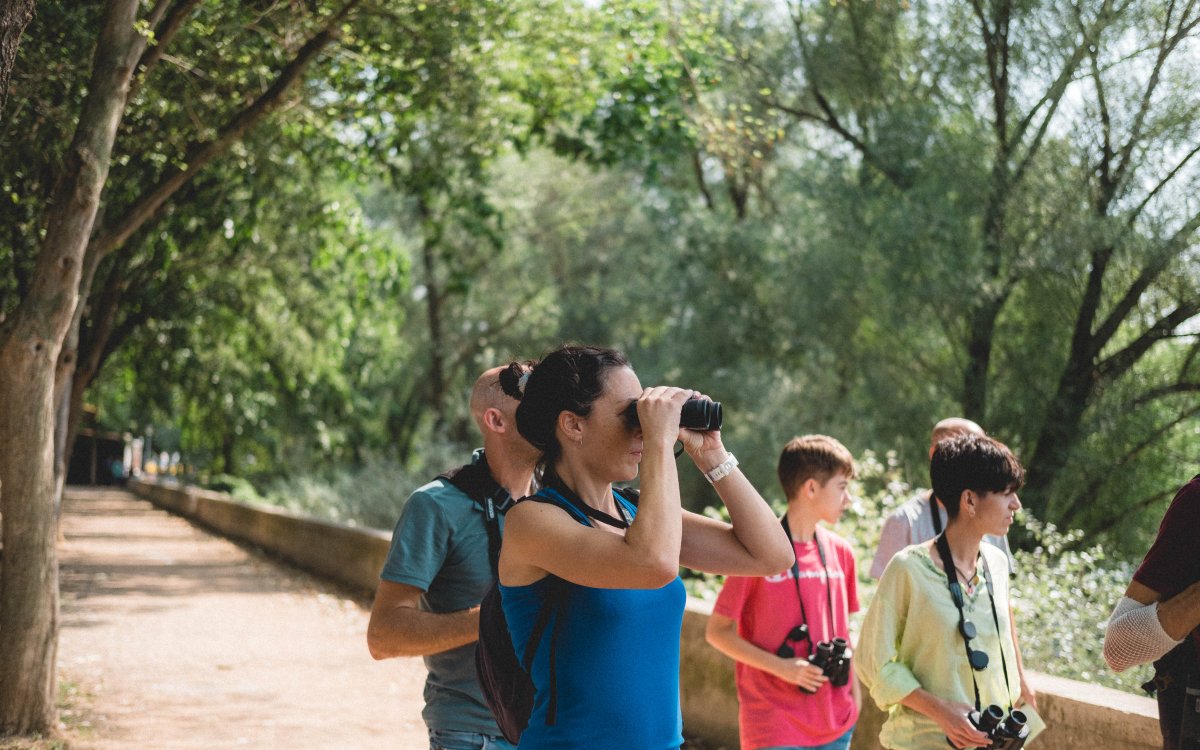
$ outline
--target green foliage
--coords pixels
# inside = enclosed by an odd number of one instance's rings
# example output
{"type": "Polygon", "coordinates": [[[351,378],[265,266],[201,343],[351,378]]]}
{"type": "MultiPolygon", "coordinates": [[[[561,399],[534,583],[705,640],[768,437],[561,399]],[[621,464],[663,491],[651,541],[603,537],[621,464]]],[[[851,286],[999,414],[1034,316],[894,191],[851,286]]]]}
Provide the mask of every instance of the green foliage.
{"type": "MultiPolygon", "coordinates": [[[[472,380],[485,366],[538,354],[568,339],[626,349],[643,383],[693,386],[726,403],[726,439],[757,486],[774,487],[774,457],[794,433],[839,435],[856,454],[875,447],[885,459],[864,458],[863,501],[840,524],[862,553],[873,549],[883,516],[925,475],[927,430],[939,418],[968,410],[1030,464],[1037,517],[1088,533],[1063,536],[1031,523],[1020,535],[1024,568],[1060,571],[1056,579],[1021,578],[1023,601],[1082,596],[1073,639],[1028,644],[1047,663],[1074,658],[1098,680],[1092,631],[1128,561],[1143,552],[1166,501],[1196,456],[1200,349],[1193,321],[1200,299],[1195,243],[1196,144],[1194,30],[1187,26],[1150,85],[1168,5],[1144,0],[1102,16],[1092,6],[1012,5],[1004,95],[989,65],[990,37],[970,4],[654,0],[363,3],[284,108],[197,177],[101,267],[85,317],[84,340],[101,331],[108,290],[123,294],[93,390],[105,426],[137,432],[175,427],[187,464],[254,480],[255,491],[305,510],[353,502],[326,515],[391,525],[397,492],[457,462],[476,438],[464,403],[472,380]],[[370,503],[345,488],[376,482],[370,503]],[[986,359],[981,378],[968,388],[966,372],[986,359]],[[1038,452],[1067,445],[1061,462],[1038,452]]],[[[203,3],[131,98],[105,198],[105,216],[117,216],[254,98],[334,5],[203,3]]],[[[38,224],[81,102],[100,3],[46,5],[25,37],[0,148],[0,317],[20,298],[42,228],[38,224]]],[[[681,472],[688,508],[712,503],[711,491],[694,472],[681,472]]]]}
{"type": "MultiPolygon", "coordinates": [[[[262,481],[258,486],[240,482],[230,492],[235,499],[246,502],[271,504],[292,511],[352,526],[387,530],[393,527],[409,494],[447,468],[462,464],[469,456],[456,447],[444,444],[425,448],[419,460],[406,467],[389,461],[378,461],[360,467],[332,469],[318,474],[292,474],[262,481]]],[[[223,483],[221,477],[215,477],[209,483],[215,490],[223,483]]]]}
{"type": "Polygon", "coordinates": [[[1018,571],[1013,583],[1014,609],[1025,664],[1032,669],[1136,693],[1153,674],[1152,666],[1146,665],[1115,675],[1103,660],[1103,638],[1109,615],[1132,578],[1134,566],[1106,554],[1103,545],[1095,544],[1083,547],[1083,533],[1076,531],[1063,533],[1053,525],[1041,523],[1023,513],[1020,522],[1037,542],[1033,550],[1016,552],[1018,571]]]}

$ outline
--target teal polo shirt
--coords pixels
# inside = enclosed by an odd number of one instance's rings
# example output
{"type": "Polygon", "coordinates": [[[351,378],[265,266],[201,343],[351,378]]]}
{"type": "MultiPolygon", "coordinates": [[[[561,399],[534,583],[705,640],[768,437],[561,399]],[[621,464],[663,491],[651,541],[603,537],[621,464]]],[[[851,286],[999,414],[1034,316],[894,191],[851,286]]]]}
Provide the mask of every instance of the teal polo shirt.
{"type": "MultiPolygon", "coordinates": [[[[488,536],[483,512],[471,499],[445,480],[436,479],[415,491],[406,502],[394,531],[389,554],[380,576],[382,580],[409,585],[424,591],[419,603],[422,610],[437,613],[461,611],[479,604],[494,580],[488,556],[488,536]]],[[[421,715],[430,729],[481,733],[499,737],[500,732],[482,696],[475,673],[475,642],[452,650],[423,657],[428,674],[424,691],[425,707],[421,715]]]]}

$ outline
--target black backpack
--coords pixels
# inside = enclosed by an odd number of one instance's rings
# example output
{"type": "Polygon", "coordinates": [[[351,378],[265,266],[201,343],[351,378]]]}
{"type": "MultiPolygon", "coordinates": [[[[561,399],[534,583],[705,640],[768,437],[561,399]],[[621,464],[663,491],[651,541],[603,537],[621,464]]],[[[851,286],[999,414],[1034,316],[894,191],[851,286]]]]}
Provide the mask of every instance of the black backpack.
{"type": "MultiPolygon", "coordinates": [[[[475,656],[477,677],[486,701],[505,739],[514,744],[518,743],[532,712],[535,690],[530,674],[539,643],[553,618],[548,654],[550,682],[546,725],[555,724],[557,709],[556,668],[557,642],[566,606],[570,597],[570,586],[562,579],[549,574],[546,580],[545,597],[537,613],[530,636],[525,645],[523,660],[518,659],[502,605],[498,582],[493,583],[480,605],[479,622],[479,636],[475,656]]],[[[550,503],[562,508],[583,525],[592,525],[589,516],[610,524],[617,520],[582,503],[577,505],[552,488],[544,488],[540,492],[523,500],[550,503]]],[[[618,504],[625,519],[621,526],[628,526],[636,510],[637,491],[617,490],[618,504]]]]}

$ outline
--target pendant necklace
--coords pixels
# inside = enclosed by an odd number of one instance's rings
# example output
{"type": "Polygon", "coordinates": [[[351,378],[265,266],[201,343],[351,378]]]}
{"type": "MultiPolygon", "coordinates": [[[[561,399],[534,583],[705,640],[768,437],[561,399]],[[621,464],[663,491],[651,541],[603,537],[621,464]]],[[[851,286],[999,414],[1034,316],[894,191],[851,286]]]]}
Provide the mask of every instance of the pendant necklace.
{"type": "Polygon", "coordinates": [[[954,566],[956,573],[962,577],[966,590],[969,595],[973,595],[975,587],[972,582],[975,576],[969,576],[956,566],[954,566]]]}

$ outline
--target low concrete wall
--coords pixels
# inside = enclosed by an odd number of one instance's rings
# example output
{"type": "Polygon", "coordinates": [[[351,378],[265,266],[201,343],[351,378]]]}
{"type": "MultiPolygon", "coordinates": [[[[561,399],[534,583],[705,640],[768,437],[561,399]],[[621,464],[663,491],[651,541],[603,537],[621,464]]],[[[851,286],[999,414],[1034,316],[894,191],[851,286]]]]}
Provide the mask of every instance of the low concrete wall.
{"type": "Polygon", "coordinates": [[[127,484],[130,490],[163,508],[192,520],[225,536],[249,543],[276,554],[303,569],[362,591],[373,593],[378,586],[379,574],[389,550],[391,533],[373,529],[364,529],[316,519],[272,506],[244,503],[233,500],[226,494],[181,485],[153,482],[134,479],[127,484]]]}
{"type": "MultiPolygon", "coordinates": [[[[250,543],[279,555],[299,567],[364,591],[374,592],[389,546],[390,532],[352,527],[314,519],[273,507],[236,502],[227,495],[173,484],[131,480],[128,488],[157,505],[195,521],[223,535],[250,543]]],[[[1039,708],[1049,727],[1031,747],[1046,750],[1159,750],[1161,745],[1155,701],[1099,686],[1031,672],[1029,676],[1038,695],[1039,708]]],[[[681,647],[681,692],[684,722],[689,732],[718,747],[734,750],[739,747],[733,662],[707,644],[704,635],[712,604],[689,598],[683,624],[681,647]]],[[[867,698],[856,730],[851,750],[878,750],[877,735],[886,715],[867,698]]]]}

